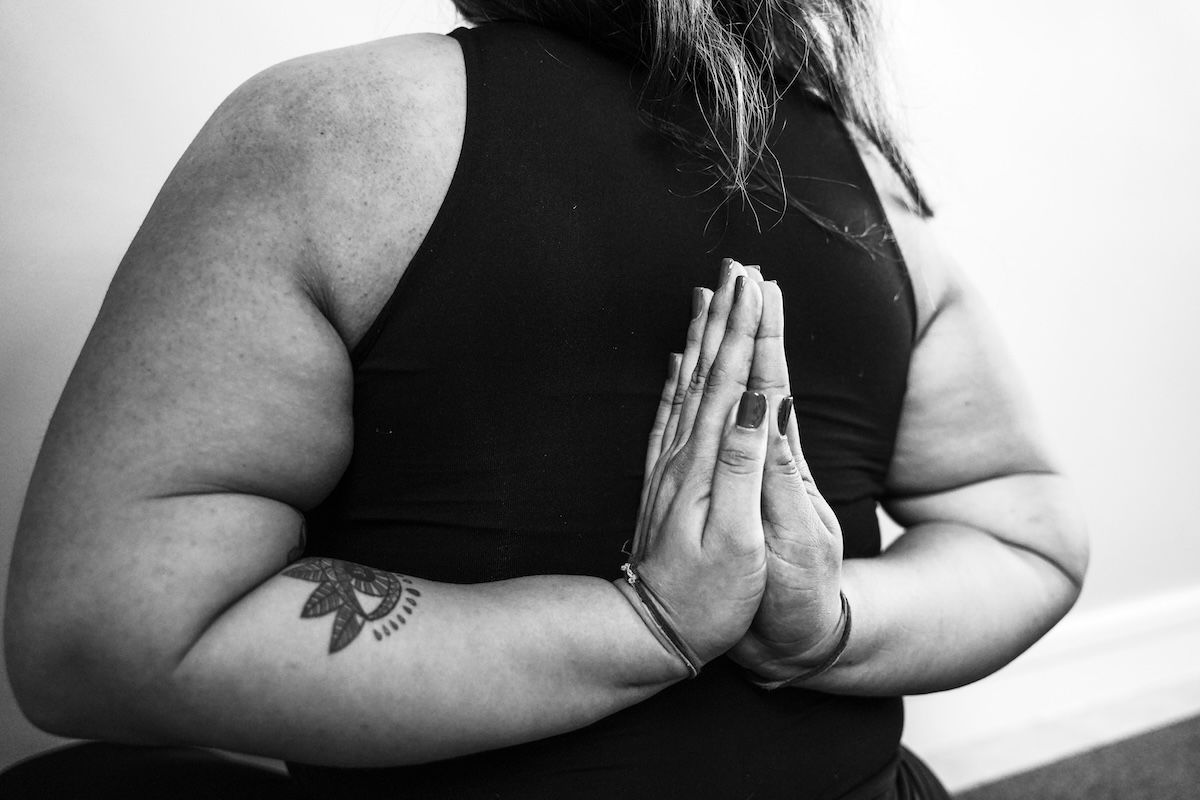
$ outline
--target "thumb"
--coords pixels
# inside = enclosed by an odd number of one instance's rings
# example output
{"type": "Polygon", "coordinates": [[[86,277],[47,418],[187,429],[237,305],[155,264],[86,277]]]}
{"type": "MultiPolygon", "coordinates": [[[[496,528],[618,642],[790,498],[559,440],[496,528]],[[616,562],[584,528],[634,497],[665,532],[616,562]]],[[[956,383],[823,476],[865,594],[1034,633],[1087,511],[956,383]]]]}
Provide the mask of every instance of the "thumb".
{"type": "Polygon", "coordinates": [[[811,559],[813,547],[825,537],[825,526],[817,511],[806,483],[803,465],[794,456],[786,434],[786,416],[790,411],[790,398],[783,398],[771,424],[771,431],[768,440],[763,482],[762,511],[767,546],[774,555],[791,564],[804,563],[811,559]],[[780,433],[779,423],[783,424],[783,434],[780,433]]]}
{"type": "Polygon", "coordinates": [[[772,532],[767,535],[777,536],[800,533],[810,528],[817,522],[805,481],[803,467],[796,459],[788,437],[789,424],[792,412],[792,397],[784,397],[779,402],[771,420],[764,473],[762,504],[764,520],[771,523],[772,532]]]}
{"type": "MultiPolygon", "coordinates": [[[[819,522],[831,534],[840,537],[841,533],[840,525],[834,512],[819,490],[813,476],[802,449],[796,416],[793,412],[792,397],[787,397],[780,402],[777,415],[773,422],[775,426],[772,431],[771,440],[774,445],[779,438],[786,442],[795,471],[803,486],[803,492],[807,498],[805,505],[818,518],[819,522]]],[[[783,461],[785,454],[779,454],[779,461],[783,461]]],[[[789,467],[781,467],[783,471],[790,471],[789,467]]],[[[773,452],[767,456],[770,460],[775,453],[773,452]]]]}
{"type": "Polygon", "coordinates": [[[760,392],[744,392],[737,407],[731,410],[722,435],[713,472],[710,503],[702,544],[705,549],[712,547],[731,550],[734,554],[750,554],[760,552],[763,546],[761,510],[761,492],[769,426],[766,422],[767,399],[760,392]]]}

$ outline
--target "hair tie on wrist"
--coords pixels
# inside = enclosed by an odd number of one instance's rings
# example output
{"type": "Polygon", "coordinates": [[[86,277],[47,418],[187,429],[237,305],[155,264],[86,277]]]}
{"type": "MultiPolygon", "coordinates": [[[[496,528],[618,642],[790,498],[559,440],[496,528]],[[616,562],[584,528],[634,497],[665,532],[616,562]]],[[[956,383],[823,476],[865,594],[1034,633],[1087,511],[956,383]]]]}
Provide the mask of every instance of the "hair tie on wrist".
{"type": "Polygon", "coordinates": [[[844,592],[839,592],[841,605],[841,611],[839,622],[844,621],[844,627],[839,641],[833,652],[820,665],[789,678],[776,681],[765,681],[751,675],[751,681],[760,688],[771,691],[814,678],[832,669],[848,647],[852,624],[852,618],[850,604],[844,592]]]}
{"type": "Polygon", "coordinates": [[[663,612],[661,603],[647,583],[636,573],[632,562],[627,562],[620,568],[627,582],[633,589],[640,603],[654,624],[658,632],[688,669],[691,678],[698,677],[702,661],[671,626],[663,612]]]}

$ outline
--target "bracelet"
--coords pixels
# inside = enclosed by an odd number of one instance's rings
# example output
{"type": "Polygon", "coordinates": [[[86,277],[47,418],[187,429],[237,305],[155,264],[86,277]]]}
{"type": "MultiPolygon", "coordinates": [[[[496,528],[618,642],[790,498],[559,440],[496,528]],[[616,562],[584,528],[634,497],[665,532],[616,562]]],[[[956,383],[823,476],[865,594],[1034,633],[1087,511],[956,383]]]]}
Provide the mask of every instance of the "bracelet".
{"type": "Polygon", "coordinates": [[[790,678],[776,681],[765,681],[752,676],[751,681],[760,688],[771,691],[814,678],[828,671],[836,665],[848,646],[850,638],[852,623],[852,616],[849,602],[844,592],[839,592],[841,605],[841,611],[839,622],[844,622],[843,630],[838,644],[829,657],[819,665],[790,678]]]}
{"type": "Polygon", "coordinates": [[[632,562],[627,562],[620,568],[628,584],[632,587],[644,609],[660,635],[660,639],[666,642],[687,668],[691,679],[698,676],[702,661],[673,629],[663,613],[661,603],[645,581],[636,573],[632,562]]]}

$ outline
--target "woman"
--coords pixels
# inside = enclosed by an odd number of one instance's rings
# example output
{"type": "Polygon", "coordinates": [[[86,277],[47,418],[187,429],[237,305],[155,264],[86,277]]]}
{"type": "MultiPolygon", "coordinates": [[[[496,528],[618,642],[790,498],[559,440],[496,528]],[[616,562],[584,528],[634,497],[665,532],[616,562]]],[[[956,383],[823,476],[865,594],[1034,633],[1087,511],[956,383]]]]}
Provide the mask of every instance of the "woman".
{"type": "Polygon", "coordinates": [[[858,4],[508,3],[460,3],[468,16],[510,19],[448,36],[404,37],[289,62],[252,79],[221,107],[173,172],[121,267],[51,425],[31,487],[14,557],[6,627],[14,686],[31,720],[61,734],[139,742],[189,742],[282,757],[311,794],[383,791],[409,797],[648,796],[867,798],[939,795],[936,783],[900,745],[901,694],[957,686],[1002,666],[1054,624],[1076,598],[1087,556],[1081,532],[975,296],[930,239],[919,196],[862,86],[858,4]],[[876,502],[909,529],[880,556],[876,502]],[[771,284],[736,262],[711,275],[721,252],[763,265],[771,284]],[[662,397],[662,356],[680,350],[662,397]],[[846,126],[864,131],[861,155],[846,126]]]}

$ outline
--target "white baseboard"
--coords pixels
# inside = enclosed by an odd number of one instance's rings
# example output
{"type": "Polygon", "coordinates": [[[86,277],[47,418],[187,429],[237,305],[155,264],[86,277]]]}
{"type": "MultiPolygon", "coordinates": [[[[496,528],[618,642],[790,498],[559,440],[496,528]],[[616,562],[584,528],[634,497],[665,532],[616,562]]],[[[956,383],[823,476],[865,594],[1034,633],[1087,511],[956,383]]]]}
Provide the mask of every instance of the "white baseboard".
{"type": "Polygon", "coordinates": [[[930,764],[952,792],[965,789],[1181,720],[1200,713],[1200,587],[1072,615],[1015,662],[989,678],[961,689],[908,699],[905,743],[930,764]]]}

